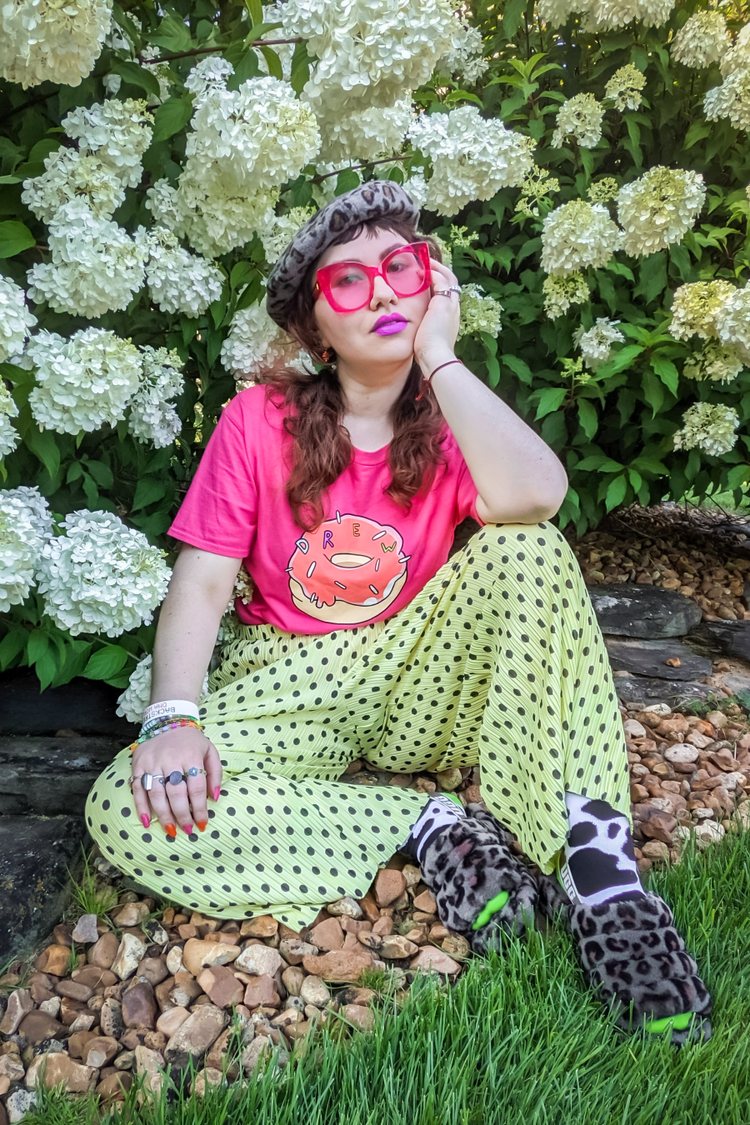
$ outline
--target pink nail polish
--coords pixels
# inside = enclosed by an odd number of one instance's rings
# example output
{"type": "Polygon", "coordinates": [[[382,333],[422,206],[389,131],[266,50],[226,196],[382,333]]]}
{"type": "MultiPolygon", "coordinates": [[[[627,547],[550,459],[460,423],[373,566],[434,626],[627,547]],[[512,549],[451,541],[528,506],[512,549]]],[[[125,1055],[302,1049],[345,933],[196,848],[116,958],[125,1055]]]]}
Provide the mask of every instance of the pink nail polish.
{"type": "Polygon", "coordinates": [[[143,814],[139,817],[145,829],[149,828],[151,823],[150,818],[147,814],[143,814]]]}
{"type": "Polygon", "coordinates": [[[184,832],[188,835],[192,834],[193,829],[193,825],[190,823],[182,826],[184,832]]]}
{"type": "Polygon", "coordinates": [[[212,797],[214,801],[217,801],[220,795],[221,790],[220,787],[216,787],[212,792],[212,797]]]}

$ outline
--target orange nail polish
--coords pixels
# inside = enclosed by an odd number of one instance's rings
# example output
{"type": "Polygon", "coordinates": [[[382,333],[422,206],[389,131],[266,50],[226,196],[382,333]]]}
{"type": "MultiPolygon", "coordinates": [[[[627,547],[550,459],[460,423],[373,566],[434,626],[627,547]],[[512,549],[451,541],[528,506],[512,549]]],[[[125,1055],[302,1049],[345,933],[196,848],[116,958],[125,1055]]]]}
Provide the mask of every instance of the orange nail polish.
{"type": "Polygon", "coordinates": [[[205,831],[208,822],[206,821],[196,821],[197,826],[199,830],[201,832],[205,831]]]}
{"type": "Polygon", "coordinates": [[[176,838],[176,827],[173,823],[168,823],[165,827],[165,831],[166,835],[172,839],[176,838]]]}

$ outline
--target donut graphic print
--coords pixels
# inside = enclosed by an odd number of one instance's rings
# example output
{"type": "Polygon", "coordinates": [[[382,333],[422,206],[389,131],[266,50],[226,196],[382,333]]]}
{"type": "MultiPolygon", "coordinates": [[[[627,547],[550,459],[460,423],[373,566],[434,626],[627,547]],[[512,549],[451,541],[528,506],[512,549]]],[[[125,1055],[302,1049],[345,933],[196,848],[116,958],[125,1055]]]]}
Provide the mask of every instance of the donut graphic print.
{"type": "Polygon", "coordinates": [[[297,540],[287,568],[290,593],[295,606],[304,613],[331,624],[362,624],[374,619],[393,603],[405,584],[409,557],[403,554],[403,539],[397,530],[362,516],[336,512],[335,517],[323,522],[297,540]]]}

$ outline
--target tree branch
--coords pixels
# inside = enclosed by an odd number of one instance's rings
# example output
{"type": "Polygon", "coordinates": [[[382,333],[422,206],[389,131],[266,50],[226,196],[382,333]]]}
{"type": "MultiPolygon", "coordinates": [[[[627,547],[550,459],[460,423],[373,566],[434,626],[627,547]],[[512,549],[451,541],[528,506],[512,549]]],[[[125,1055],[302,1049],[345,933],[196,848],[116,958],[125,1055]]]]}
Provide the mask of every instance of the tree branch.
{"type": "Polygon", "coordinates": [[[406,159],[411,153],[403,153],[398,155],[364,162],[356,165],[351,165],[346,168],[341,168],[322,175],[317,175],[312,178],[314,183],[319,183],[326,179],[339,174],[344,171],[352,171],[385,163],[397,162],[406,159]]]}
{"type": "MultiPolygon", "coordinates": [[[[226,50],[226,44],[221,46],[199,47],[151,59],[144,59],[139,56],[138,61],[143,66],[153,65],[178,59],[211,53],[216,53],[226,50]]],[[[270,46],[303,42],[303,37],[255,40],[247,44],[248,47],[270,46]]]]}

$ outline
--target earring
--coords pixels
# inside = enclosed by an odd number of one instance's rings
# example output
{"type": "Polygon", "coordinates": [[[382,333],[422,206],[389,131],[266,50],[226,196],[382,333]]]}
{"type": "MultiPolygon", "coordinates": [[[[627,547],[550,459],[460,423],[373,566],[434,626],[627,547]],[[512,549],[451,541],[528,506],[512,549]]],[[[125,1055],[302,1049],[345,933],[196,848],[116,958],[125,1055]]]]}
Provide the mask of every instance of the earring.
{"type": "Polygon", "coordinates": [[[329,364],[333,358],[334,353],[332,349],[328,347],[321,350],[321,357],[324,363],[329,364]]]}

